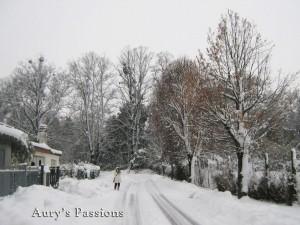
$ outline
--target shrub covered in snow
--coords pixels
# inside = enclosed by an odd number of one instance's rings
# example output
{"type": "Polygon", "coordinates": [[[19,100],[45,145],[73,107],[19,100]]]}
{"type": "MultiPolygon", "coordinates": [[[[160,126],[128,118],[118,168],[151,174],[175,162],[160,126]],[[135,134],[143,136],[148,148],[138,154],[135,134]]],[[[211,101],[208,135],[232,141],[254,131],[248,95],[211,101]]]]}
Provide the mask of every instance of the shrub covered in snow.
{"type": "Polygon", "coordinates": [[[175,166],[175,179],[180,180],[184,180],[189,181],[189,175],[188,166],[180,164],[179,164],[175,166]]]}
{"type": "Polygon", "coordinates": [[[285,171],[278,172],[278,171],[271,172],[269,179],[260,173],[254,173],[250,181],[249,196],[256,199],[273,201],[279,203],[287,203],[291,204],[291,202],[295,202],[297,199],[297,192],[295,188],[290,185],[291,181],[290,174],[285,171]],[[293,195],[290,195],[289,192],[293,192],[293,195]]]}
{"type": "Polygon", "coordinates": [[[215,176],[214,175],[214,180],[217,186],[217,189],[222,192],[229,191],[233,194],[236,194],[236,185],[233,173],[229,172],[223,174],[221,173],[220,173],[215,176]]]}
{"type": "Polygon", "coordinates": [[[86,163],[80,162],[77,164],[73,163],[63,164],[60,166],[60,168],[62,176],[66,176],[75,177],[79,179],[84,179],[86,178],[93,179],[99,176],[100,172],[100,166],[95,165],[90,163],[86,163]]]}

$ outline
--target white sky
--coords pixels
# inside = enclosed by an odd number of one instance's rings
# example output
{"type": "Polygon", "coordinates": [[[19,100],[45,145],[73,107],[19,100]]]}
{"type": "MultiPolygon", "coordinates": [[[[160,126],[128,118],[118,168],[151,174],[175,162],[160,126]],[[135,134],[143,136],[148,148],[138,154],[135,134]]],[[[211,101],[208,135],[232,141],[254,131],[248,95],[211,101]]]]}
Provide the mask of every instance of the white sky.
{"type": "Polygon", "coordinates": [[[104,54],[115,61],[123,48],[128,45],[135,47],[141,45],[149,47],[153,52],[168,51],[177,56],[187,55],[192,56],[197,54],[198,49],[205,50],[207,33],[210,26],[214,31],[222,13],[226,13],[227,9],[232,9],[256,24],[259,30],[266,39],[274,42],[275,48],[273,52],[272,65],[273,73],[280,69],[286,72],[294,72],[300,69],[300,0],[293,0],[208,0],[91,0],[0,0],[0,77],[8,76],[20,61],[35,57],[43,54],[49,62],[61,68],[65,67],[67,62],[80,56],[84,53],[91,50],[100,54],[104,54]]]}

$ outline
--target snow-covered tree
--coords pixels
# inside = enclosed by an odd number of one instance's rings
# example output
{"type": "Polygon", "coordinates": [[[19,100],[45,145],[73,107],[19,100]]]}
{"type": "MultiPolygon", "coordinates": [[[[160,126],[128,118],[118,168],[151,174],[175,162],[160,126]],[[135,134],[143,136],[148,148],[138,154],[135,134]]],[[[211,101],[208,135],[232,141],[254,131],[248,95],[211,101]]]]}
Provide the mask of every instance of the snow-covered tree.
{"type": "Polygon", "coordinates": [[[208,38],[209,46],[207,50],[208,58],[207,65],[201,55],[198,59],[200,67],[202,71],[206,70],[207,76],[207,108],[213,118],[221,123],[234,143],[238,161],[238,179],[237,184],[239,197],[248,193],[249,170],[248,166],[249,156],[249,152],[254,143],[266,134],[272,127],[277,125],[276,121],[282,117],[286,109],[284,109],[285,105],[278,104],[283,97],[288,84],[287,79],[277,83],[277,86],[272,86],[269,77],[270,73],[269,62],[272,47],[269,42],[263,39],[257,31],[255,26],[245,19],[240,17],[237,13],[229,11],[227,15],[222,17],[216,33],[211,33],[208,38]]]}
{"type": "Polygon", "coordinates": [[[128,119],[124,125],[128,128],[129,132],[129,138],[130,146],[128,150],[131,158],[133,158],[134,153],[136,153],[139,148],[141,140],[142,131],[143,127],[141,123],[143,110],[146,99],[146,96],[149,91],[150,80],[149,78],[151,70],[152,57],[152,53],[148,49],[144,47],[139,47],[137,48],[127,48],[123,50],[119,59],[118,72],[121,80],[119,84],[119,88],[123,106],[126,110],[128,119]]]}
{"type": "Polygon", "coordinates": [[[66,96],[68,89],[65,74],[57,71],[51,66],[45,63],[44,57],[40,57],[36,61],[30,60],[26,63],[21,63],[15,70],[10,79],[6,80],[2,85],[0,97],[3,104],[2,109],[5,110],[6,114],[5,118],[8,123],[29,133],[35,138],[38,132],[39,127],[41,123],[45,123],[50,124],[58,113],[62,108],[64,104],[64,97],[66,96]]]}
{"type": "Polygon", "coordinates": [[[98,161],[97,156],[101,150],[101,141],[103,137],[105,119],[110,112],[114,95],[114,89],[112,85],[112,79],[113,75],[110,61],[105,57],[98,56],[96,53],[91,52],[86,54],[82,57],[70,63],[69,68],[70,82],[72,90],[72,110],[79,118],[83,135],[87,138],[89,149],[88,153],[90,160],[94,162],[98,161]]]}
{"type": "Polygon", "coordinates": [[[199,91],[200,85],[200,80],[198,74],[197,66],[190,60],[183,58],[170,63],[168,67],[166,67],[162,74],[161,78],[157,83],[156,98],[159,108],[162,120],[175,131],[176,135],[182,142],[184,146],[184,153],[189,164],[189,170],[191,170],[191,163],[194,153],[199,150],[201,143],[201,134],[204,130],[204,127],[200,127],[201,107],[201,92],[199,91]]]}

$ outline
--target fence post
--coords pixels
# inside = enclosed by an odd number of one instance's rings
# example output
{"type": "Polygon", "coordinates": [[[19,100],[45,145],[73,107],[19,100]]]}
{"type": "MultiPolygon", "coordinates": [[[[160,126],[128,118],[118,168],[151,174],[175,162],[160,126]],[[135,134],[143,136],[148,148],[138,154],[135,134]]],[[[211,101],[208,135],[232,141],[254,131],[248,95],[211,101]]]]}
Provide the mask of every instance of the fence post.
{"type": "Polygon", "coordinates": [[[265,176],[267,188],[267,197],[269,200],[270,196],[269,190],[270,188],[270,175],[269,166],[269,162],[268,153],[266,153],[264,154],[265,162],[265,176]]]}
{"type": "Polygon", "coordinates": [[[297,149],[293,148],[291,150],[291,172],[288,178],[288,205],[292,205],[294,201],[297,201],[297,196],[296,185],[297,187],[296,180],[296,150],[297,149]]]}
{"type": "Polygon", "coordinates": [[[60,172],[60,168],[58,165],[57,170],[56,178],[56,182],[57,188],[59,186],[60,172]]]}
{"type": "Polygon", "coordinates": [[[41,165],[41,175],[40,180],[41,178],[40,183],[42,186],[44,182],[44,165],[41,165]]]}

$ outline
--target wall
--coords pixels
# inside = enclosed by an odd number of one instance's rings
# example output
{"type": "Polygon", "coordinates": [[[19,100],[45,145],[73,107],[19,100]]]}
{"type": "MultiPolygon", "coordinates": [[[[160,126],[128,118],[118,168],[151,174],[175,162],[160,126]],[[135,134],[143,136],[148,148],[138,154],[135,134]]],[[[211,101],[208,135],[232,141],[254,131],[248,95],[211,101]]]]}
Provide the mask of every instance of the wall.
{"type": "Polygon", "coordinates": [[[44,157],[45,161],[45,165],[49,166],[53,166],[51,164],[51,160],[55,160],[56,161],[56,165],[54,166],[59,166],[59,158],[61,158],[57,155],[50,154],[36,151],[33,156],[33,157],[36,156],[44,157]]]}
{"type": "Polygon", "coordinates": [[[3,151],[0,154],[1,154],[0,158],[2,156],[4,156],[4,166],[1,160],[0,165],[0,169],[6,169],[10,167],[11,165],[11,145],[9,144],[0,144],[0,151],[3,151]]]}

